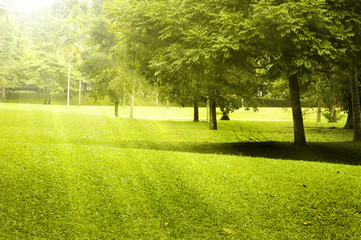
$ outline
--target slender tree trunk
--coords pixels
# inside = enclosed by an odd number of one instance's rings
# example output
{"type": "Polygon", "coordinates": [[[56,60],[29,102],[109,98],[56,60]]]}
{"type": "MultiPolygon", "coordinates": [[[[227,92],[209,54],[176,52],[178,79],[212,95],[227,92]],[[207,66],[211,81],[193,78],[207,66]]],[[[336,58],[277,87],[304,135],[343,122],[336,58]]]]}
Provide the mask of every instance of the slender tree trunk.
{"type": "Polygon", "coordinates": [[[126,91],[125,84],[124,84],[122,93],[123,97],[123,107],[127,106],[126,105],[126,91]]]}
{"type": "Polygon", "coordinates": [[[216,102],[214,98],[210,98],[209,101],[210,116],[209,129],[212,130],[217,130],[217,126],[216,111],[216,102]]]}
{"type": "Polygon", "coordinates": [[[321,107],[320,102],[321,101],[317,100],[317,106],[318,104],[317,111],[317,122],[320,123],[322,118],[321,119],[322,115],[322,111],[321,107]]]}
{"type": "Polygon", "coordinates": [[[134,77],[134,82],[132,92],[131,100],[130,113],[130,118],[133,118],[134,116],[134,110],[135,94],[136,84],[136,80],[134,77]]]}
{"type": "Polygon", "coordinates": [[[82,82],[80,77],[79,79],[79,95],[78,106],[81,106],[81,98],[82,86],[82,82]]]}
{"type": "Polygon", "coordinates": [[[358,72],[356,68],[355,67],[353,71],[353,75],[350,79],[351,92],[352,102],[353,123],[353,128],[354,132],[353,141],[357,142],[361,142],[361,118],[360,101],[358,85],[358,72]]]}
{"type": "Polygon", "coordinates": [[[330,113],[330,117],[329,122],[331,123],[335,123],[337,122],[337,118],[336,113],[337,115],[336,111],[337,113],[336,109],[336,105],[335,104],[331,104],[331,106],[329,108],[330,113]]]}
{"type": "Polygon", "coordinates": [[[168,99],[167,101],[167,109],[169,109],[170,105],[170,103],[168,99]]]}
{"type": "Polygon", "coordinates": [[[3,78],[2,83],[2,94],[1,98],[2,100],[0,101],[5,102],[6,102],[6,88],[5,81],[3,78]]]}
{"type": "Polygon", "coordinates": [[[119,117],[119,101],[115,101],[114,103],[115,109],[115,117],[119,117]]]}
{"type": "MultiPolygon", "coordinates": [[[[353,122],[352,105],[352,101],[351,96],[346,100],[348,101],[347,105],[347,109],[346,109],[348,116],[347,114],[347,118],[345,126],[342,128],[347,129],[353,129],[353,122]]],[[[350,91],[351,93],[351,90],[350,91]]]]}
{"type": "Polygon", "coordinates": [[[70,76],[71,66],[71,62],[72,61],[68,60],[68,79],[67,94],[67,106],[71,105],[70,104],[70,76]]]}
{"type": "Polygon", "coordinates": [[[196,101],[194,101],[194,120],[192,121],[197,122],[199,122],[199,109],[198,102],[196,101]]]}
{"type": "Polygon", "coordinates": [[[155,98],[156,96],[156,106],[160,105],[159,104],[158,94],[157,92],[155,98]]]}
{"type": "Polygon", "coordinates": [[[294,142],[296,146],[304,146],[306,145],[306,141],[304,129],[302,110],[301,106],[299,84],[297,75],[293,75],[289,77],[289,82],[290,94],[292,110],[293,115],[294,133],[294,142]]]}
{"type": "Polygon", "coordinates": [[[210,117],[209,104],[209,100],[207,100],[207,104],[206,115],[206,122],[209,122],[210,117]]]}

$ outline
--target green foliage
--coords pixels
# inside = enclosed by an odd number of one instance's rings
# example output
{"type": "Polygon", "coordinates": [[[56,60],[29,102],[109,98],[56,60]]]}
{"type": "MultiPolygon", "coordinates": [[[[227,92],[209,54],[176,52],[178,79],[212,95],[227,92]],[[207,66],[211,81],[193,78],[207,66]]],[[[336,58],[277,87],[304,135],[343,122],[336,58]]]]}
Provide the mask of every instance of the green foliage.
{"type": "Polygon", "coordinates": [[[79,25],[77,23],[73,23],[75,24],[71,25],[66,35],[61,36],[60,40],[59,41],[58,54],[62,57],[68,62],[68,61],[72,62],[75,58],[80,65],[82,62],[82,54],[84,51],[84,40],[85,36],[82,32],[79,25]]]}
{"type": "Polygon", "coordinates": [[[91,92],[95,99],[101,99],[105,97],[109,97],[111,101],[117,105],[126,98],[126,95],[131,87],[129,86],[131,81],[124,71],[119,65],[120,65],[112,54],[111,50],[114,46],[114,34],[108,33],[109,21],[104,16],[102,12],[102,7],[98,4],[92,13],[91,11],[92,20],[89,29],[89,41],[92,46],[92,50],[84,56],[84,62],[80,69],[91,81],[90,85],[92,89],[91,92]]]}
{"type": "Polygon", "coordinates": [[[40,54],[38,53],[29,53],[25,55],[23,60],[21,63],[22,67],[17,70],[23,74],[22,80],[24,85],[30,88],[44,90],[42,89],[50,88],[54,92],[58,92],[62,91],[66,84],[65,83],[66,72],[63,65],[58,62],[56,56],[51,53],[44,52],[40,54]]]}
{"type": "MultiPolygon", "coordinates": [[[[79,67],[83,62],[84,55],[87,49],[87,44],[88,36],[87,32],[88,10],[88,1],[69,1],[65,0],[57,2],[53,5],[55,13],[58,13],[58,19],[56,20],[63,22],[64,24],[61,29],[58,41],[57,52],[58,56],[67,62],[68,68],[68,78],[67,101],[68,106],[70,101],[70,96],[71,76],[72,66],[75,66],[75,70],[79,70],[79,67]]],[[[84,86],[85,79],[80,75],[77,79],[79,82],[78,86],[79,96],[78,105],[81,105],[82,89],[83,84],[84,86]]]]}
{"type": "Polygon", "coordinates": [[[118,42],[114,49],[119,52],[122,58],[134,63],[137,72],[146,76],[147,80],[154,84],[161,98],[179,102],[182,105],[203,101],[208,98],[214,98],[223,102],[235,95],[244,98],[253,98],[258,79],[252,76],[254,70],[247,67],[249,63],[245,53],[239,53],[245,49],[241,48],[239,36],[234,35],[240,31],[240,23],[244,16],[238,13],[246,11],[247,3],[241,3],[233,2],[226,5],[217,1],[206,2],[200,1],[175,1],[112,1],[107,4],[107,10],[111,19],[111,30],[115,35],[118,42]]]}
{"type": "Polygon", "coordinates": [[[328,112],[324,112],[322,113],[324,117],[329,121],[327,122],[337,122],[346,116],[342,114],[341,115],[341,110],[339,109],[330,109],[332,110],[328,112]],[[332,111],[334,112],[331,112],[332,111]]]}
{"type": "Polygon", "coordinates": [[[337,19],[332,12],[327,11],[327,6],[324,1],[280,1],[259,1],[253,5],[253,15],[246,23],[246,27],[250,40],[262,45],[265,53],[274,56],[270,70],[272,74],[284,74],[287,76],[298,74],[303,75],[312,72],[315,67],[322,61],[328,61],[336,56],[336,54],[344,50],[337,46],[334,40],[342,40],[347,36],[347,32],[342,25],[336,23],[337,19]]]}
{"type": "MultiPolygon", "coordinates": [[[[241,1],[230,1],[225,4],[220,1],[160,1],[112,1],[107,4],[107,9],[112,22],[110,30],[115,34],[118,43],[114,49],[122,53],[121,56],[130,61],[135,61],[135,68],[157,86],[164,98],[172,98],[180,102],[192,102],[214,97],[221,102],[234,96],[245,98],[252,103],[258,89],[263,83],[259,76],[287,80],[291,76],[295,76],[299,79],[307,79],[322,64],[333,61],[344,53],[347,47],[342,42],[347,43],[353,34],[347,24],[341,24],[340,20],[347,17],[337,15],[338,9],[331,8],[326,1],[241,1]]],[[[282,90],[282,95],[287,96],[287,91],[282,90]]]]}
{"type": "Polygon", "coordinates": [[[17,24],[16,18],[9,8],[8,4],[0,5],[0,78],[1,83],[6,85],[8,87],[15,87],[19,85],[19,82],[16,74],[16,70],[18,66],[18,62],[17,61],[22,50],[20,44],[20,40],[18,36],[19,32],[18,22],[17,24]]]}
{"type": "Polygon", "coordinates": [[[53,94],[63,92],[66,86],[66,66],[59,62],[55,53],[55,49],[57,38],[56,30],[59,26],[59,23],[55,22],[49,11],[44,10],[41,15],[20,16],[19,19],[24,22],[26,18],[31,17],[32,21],[27,23],[22,26],[22,42],[23,52],[18,60],[19,66],[17,72],[23,88],[36,89],[44,93],[44,104],[49,104],[53,94]]]}

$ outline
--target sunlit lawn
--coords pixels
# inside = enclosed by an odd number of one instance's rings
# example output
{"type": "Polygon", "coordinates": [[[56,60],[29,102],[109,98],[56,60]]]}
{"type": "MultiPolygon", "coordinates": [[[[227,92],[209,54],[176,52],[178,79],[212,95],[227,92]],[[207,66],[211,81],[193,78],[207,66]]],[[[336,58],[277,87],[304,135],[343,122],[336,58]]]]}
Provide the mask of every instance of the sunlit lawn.
{"type": "MultiPolygon", "coordinates": [[[[129,108],[121,108],[121,118],[113,118],[113,107],[77,107],[12,104],[0,104],[0,239],[361,239],[361,168],[357,160],[361,158],[360,144],[352,143],[352,131],[342,129],[345,119],[336,124],[330,124],[325,121],[316,124],[315,111],[307,113],[305,121],[307,138],[310,143],[308,148],[299,150],[292,147],[293,133],[290,110],[262,108],[257,112],[240,110],[230,115],[233,121],[219,123],[219,131],[210,131],[206,122],[192,123],[192,108],[173,108],[139,107],[135,109],[135,119],[128,119],[129,108]]],[[[206,110],[201,108],[201,120],[205,119],[206,110]]]]}

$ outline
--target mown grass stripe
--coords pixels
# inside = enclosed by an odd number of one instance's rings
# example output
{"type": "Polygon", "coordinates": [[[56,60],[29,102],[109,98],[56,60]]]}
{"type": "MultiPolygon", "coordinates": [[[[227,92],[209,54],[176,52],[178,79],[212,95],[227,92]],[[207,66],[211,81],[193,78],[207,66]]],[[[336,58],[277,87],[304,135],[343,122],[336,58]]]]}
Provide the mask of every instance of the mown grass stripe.
{"type": "Polygon", "coordinates": [[[34,112],[21,115],[23,106],[6,106],[6,115],[0,115],[0,131],[4,134],[0,141],[0,238],[9,239],[233,239],[360,239],[361,207],[359,200],[361,196],[361,181],[360,166],[344,159],[337,164],[337,154],[356,158],[360,156],[359,145],[341,140],[349,138],[348,131],[318,127],[309,132],[314,145],[298,153],[287,143],[279,143],[244,145],[234,145],[235,149],[224,143],[235,143],[241,140],[235,137],[234,130],[241,125],[247,131],[257,129],[269,139],[285,141],[292,130],[288,122],[221,122],[219,131],[208,131],[206,123],[163,121],[136,119],[116,119],[110,116],[89,113],[92,108],[83,109],[78,113],[58,107],[47,108],[31,106],[34,112]],[[277,158],[276,151],[283,151],[285,158],[277,158]],[[262,153],[267,157],[253,157],[246,154],[254,155],[258,152],[262,153]],[[332,143],[321,142],[326,135],[332,143]],[[327,156],[328,149],[333,151],[327,156]],[[320,156],[324,162],[318,162],[320,156]]]}

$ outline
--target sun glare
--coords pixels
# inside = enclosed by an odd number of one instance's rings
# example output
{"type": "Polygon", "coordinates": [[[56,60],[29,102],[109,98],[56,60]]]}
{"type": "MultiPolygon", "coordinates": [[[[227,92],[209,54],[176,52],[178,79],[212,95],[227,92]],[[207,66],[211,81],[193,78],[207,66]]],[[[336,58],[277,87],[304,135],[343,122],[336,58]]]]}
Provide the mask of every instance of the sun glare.
{"type": "Polygon", "coordinates": [[[12,3],[15,9],[19,11],[26,12],[33,12],[43,7],[49,6],[50,7],[53,2],[54,4],[55,0],[11,0],[12,3]]]}

